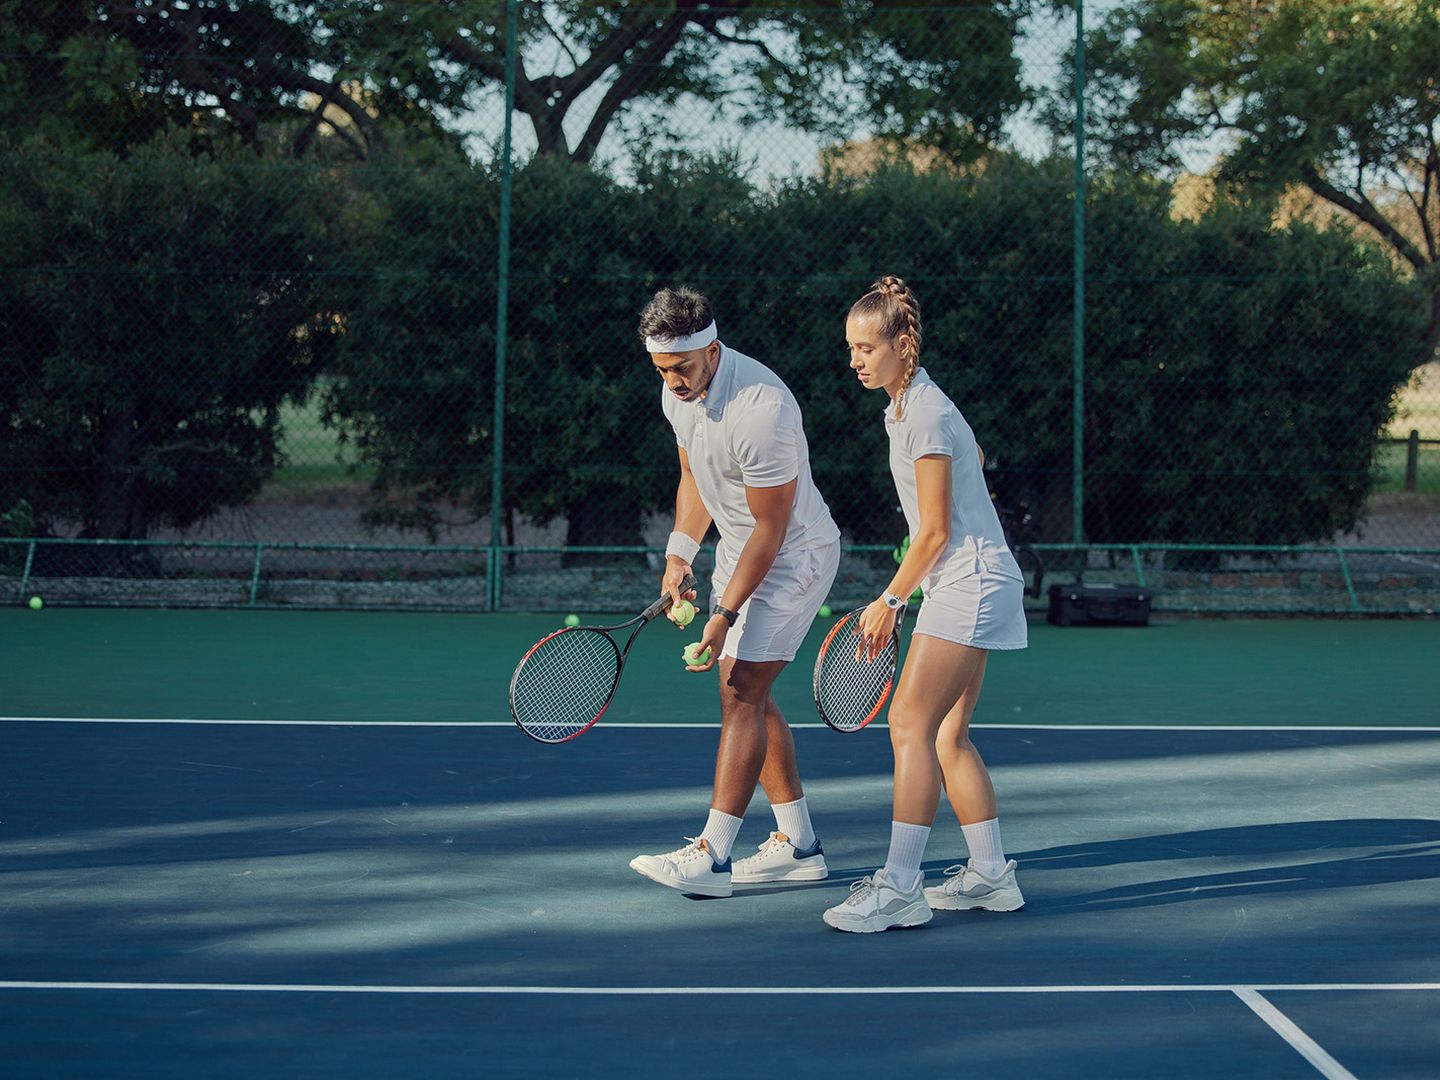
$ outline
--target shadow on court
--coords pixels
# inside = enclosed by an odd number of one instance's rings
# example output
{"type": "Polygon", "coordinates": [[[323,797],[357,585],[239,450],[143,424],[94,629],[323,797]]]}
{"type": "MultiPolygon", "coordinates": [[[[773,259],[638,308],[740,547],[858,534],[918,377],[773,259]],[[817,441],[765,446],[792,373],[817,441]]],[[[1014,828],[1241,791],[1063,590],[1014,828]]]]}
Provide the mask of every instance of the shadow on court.
{"type": "MultiPolygon", "coordinates": [[[[870,982],[1010,984],[1401,980],[1418,978],[1435,959],[1414,938],[1432,917],[1440,823],[1426,817],[1440,736],[1312,732],[1302,747],[1288,733],[992,730],[981,735],[1001,792],[1007,848],[1019,859],[1029,907],[1015,916],[940,912],[927,929],[884,935],[884,947],[824,929],[818,915],[883,860],[888,831],[889,753],[882,732],[847,738],[819,729],[798,733],[812,802],[834,873],[827,882],[739,889],[732,900],[696,902],[645,881],[625,866],[632,854],[674,848],[704,817],[715,732],[699,729],[594,732],[589,748],[541,748],[508,728],[7,724],[0,776],[0,870],[8,887],[0,949],[8,979],[156,979],[188,982],[629,985],[795,983],[850,986],[870,982]],[[1062,736],[1074,754],[1028,762],[1025,750],[1037,734],[1062,736]],[[1315,778],[1324,776],[1327,798],[1316,800],[1315,778]]],[[[930,874],[964,857],[958,826],[941,817],[930,848],[930,874]]],[[[759,796],[741,834],[739,854],[773,826],[759,796]]]]}

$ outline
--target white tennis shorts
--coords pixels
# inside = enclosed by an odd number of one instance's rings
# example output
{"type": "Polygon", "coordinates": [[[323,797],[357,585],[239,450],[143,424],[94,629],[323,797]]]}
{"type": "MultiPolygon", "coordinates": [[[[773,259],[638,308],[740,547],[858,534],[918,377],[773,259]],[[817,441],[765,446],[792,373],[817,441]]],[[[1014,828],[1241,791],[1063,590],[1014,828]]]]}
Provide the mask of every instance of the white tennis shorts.
{"type": "Polygon", "coordinates": [[[913,628],[913,633],[924,634],[959,644],[990,650],[1015,650],[1027,648],[1028,630],[1023,606],[1024,582],[1011,576],[982,571],[965,577],[950,579],[926,592],[913,628]]]}
{"type": "MultiPolygon", "coordinates": [[[[739,609],[737,622],[728,632],[722,655],[755,662],[794,659],[834,581],[840,560],[840,544],[838,540],[830,545],[777,556],[761,585],[739,609]]],[[[722,598],[733,568],[717,568],[712,583],[712,597],[722,598]]]]}

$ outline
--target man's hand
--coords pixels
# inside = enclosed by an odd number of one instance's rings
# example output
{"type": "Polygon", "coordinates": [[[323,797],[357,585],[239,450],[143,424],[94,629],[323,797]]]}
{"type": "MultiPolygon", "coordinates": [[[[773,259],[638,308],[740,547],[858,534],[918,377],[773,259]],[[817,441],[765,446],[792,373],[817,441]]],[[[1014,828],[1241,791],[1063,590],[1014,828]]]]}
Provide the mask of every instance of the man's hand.
{"type": "Polygon", "coordinates": [[[680,587],[686,577],[693,575],[692,566],[675,556],[668,556],[666,564],[666,569],[662,578],[661,592],[670,596],[673,605],[683,599],[694,600],[698,595],[694,587],[682,595],[680,587]]]}
{"type": "Polygon", "coordinates": [[[723,649],[731,625],[723,615],[715,614],[706,622],[697,655],[704,655],[704,650],[708,647],[711,651],[709,660],[704,665],[687,665],[687,670],[697,672],[709,671],[717,663],[723,649]]]}

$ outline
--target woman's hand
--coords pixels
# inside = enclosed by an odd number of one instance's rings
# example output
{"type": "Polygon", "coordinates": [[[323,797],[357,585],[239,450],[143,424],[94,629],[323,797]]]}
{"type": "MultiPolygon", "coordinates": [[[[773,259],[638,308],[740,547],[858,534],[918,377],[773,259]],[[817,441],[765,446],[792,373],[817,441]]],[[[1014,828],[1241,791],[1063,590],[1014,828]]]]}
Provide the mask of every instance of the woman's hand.
{"type": "Polygon", "coordinates": [[[856,659],[870,662],[876,659],[885,647],[893,633],[898,611],[889,607],[882,598],[878,598],[867,607],[859,618],[856,630],[857,638],[856,659]]]}

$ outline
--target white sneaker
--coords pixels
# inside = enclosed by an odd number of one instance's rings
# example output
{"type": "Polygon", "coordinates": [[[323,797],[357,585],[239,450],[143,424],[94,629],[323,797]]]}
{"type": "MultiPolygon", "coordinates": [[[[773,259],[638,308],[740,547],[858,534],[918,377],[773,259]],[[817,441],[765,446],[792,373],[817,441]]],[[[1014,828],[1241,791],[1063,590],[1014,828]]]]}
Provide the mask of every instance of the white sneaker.
{"type": "Polygon", "coordinates": [[[824,911],[824,922],[837,929],[850,932],[869,933],[896,927],[911,927],[923,925],[931,920],[932,913],[919,882],[911,892],[900,891],[886,878],[883,869],[852,884],[850,895],[843,903],[824,911]]]}
{"type": "Polygon", "coordinates": [[[824,879],[829,875],[822,847],[818,837],[810,848],[800,852],[785,833],[772,832],[754,855],[735,861],[732,871],[732,882],[740,884],[786,881],[815,881],[824,879]]]}
{"type": "Polygon", "coordinates": [[[709,897],[728,897],[732,895],[731,860],[727,858],[723,864],[716,863],[706,840],[686,837],[691,843],[675,851],[661,855],[643,855],[631,860],[629,865],[638,872],[656,882],[687,894],[709,897]]]}
{"type": "Polygon", "coordinates": [[[1019,911],[1025,902],[1015,878],[1016,862],[1010,859],[997,877],[988,877],[966,865],[951,866],[944,871],[946,878],[941,884],[924,889],[925,897],[932,908],[943,910],[962,910],[981,909],[999,912],[1019,911]]]}

